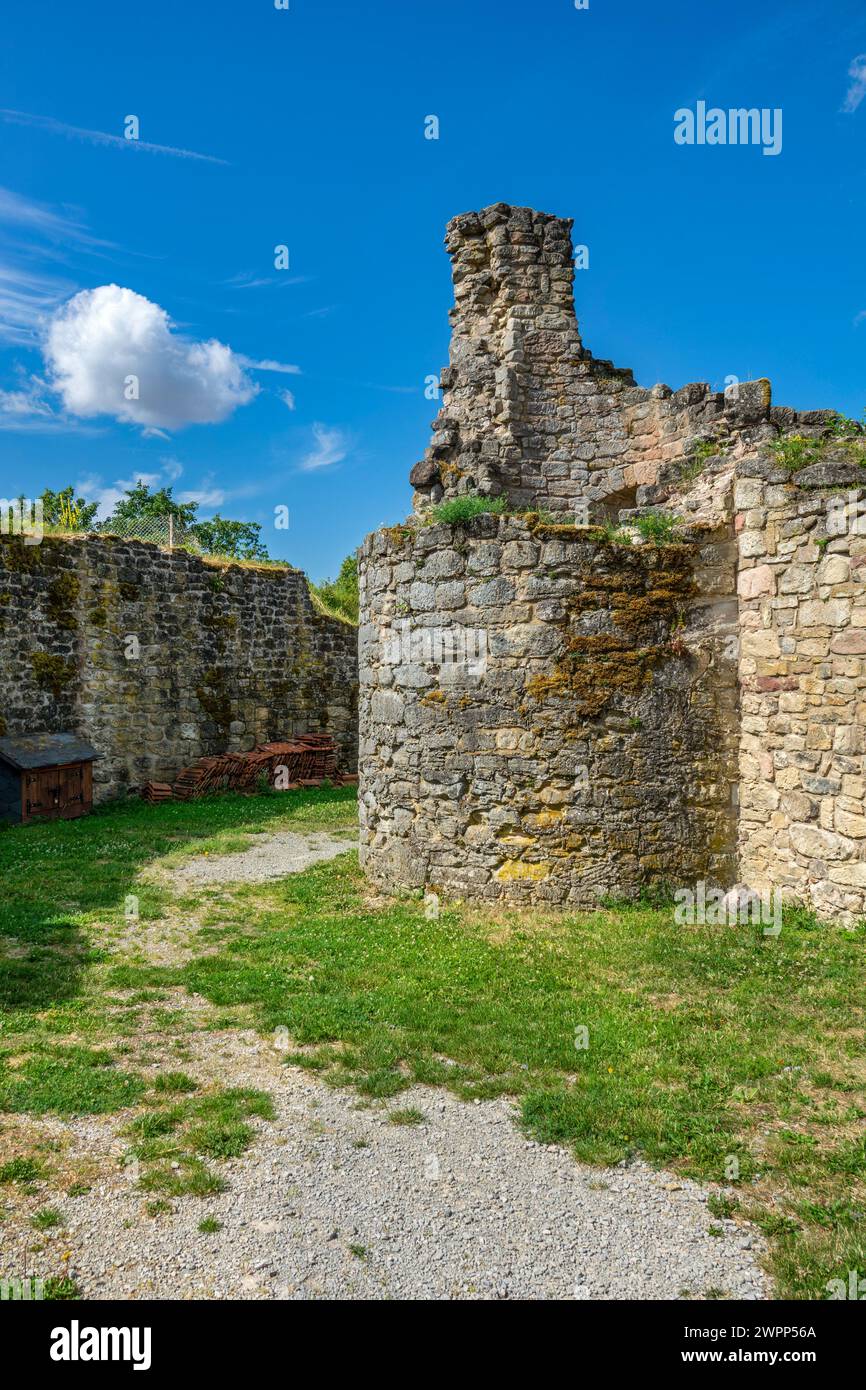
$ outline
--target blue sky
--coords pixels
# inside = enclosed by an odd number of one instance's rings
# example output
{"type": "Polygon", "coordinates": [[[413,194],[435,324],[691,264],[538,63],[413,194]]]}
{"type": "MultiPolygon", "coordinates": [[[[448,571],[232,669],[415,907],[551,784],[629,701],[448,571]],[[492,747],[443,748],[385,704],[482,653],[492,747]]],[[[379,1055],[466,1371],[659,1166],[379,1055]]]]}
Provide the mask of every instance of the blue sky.
{"type": "Polygon", "coordinates": [[[632,370],[643,385],[770,376],[776,402],[860,415],[866,405],[866,11],[861,0],[730,0],[725,6],[597,0],[578,12],[572,0],[291,0],[288,12],[263,1],[72,5],[50,1],[6,14],[0,74],[0,496],[81,482],[108,502],[119,484],[142,476],[202,499],[201,511],[260,521],[270,549],[322,579],[375,526],[404,518],[412,505],[407,472],[424,451],[436,405],[424,397],[424,380],[447,362],[450,274],[441,239],[448,217],[501,200],[575,217],[574,240],[590,248],[590,268],[576,274],[576,305],[586,345],[632,370]],[[677,146],[673,113],[702,99],[717,107],[782,108],[783,148],[775,158],[752,146],[677,146]],[[124,359],[123,335],[137,332],[152,359],[147,418],[119,418],[114,364],[124,359]],[[114,284],[131,294],[72,302],[74,294],[114,284]],[[128,115],[139,117],[139,147],[122,138],[128,115]],[[272,528],[277,505],[290,508],[290,530],[272,528]],[[423,138],[427,115],[439,117],[439,140],[423,138]],[[289,270],[274,269],[277,245],[289,247],[289,270]],[[214,340],[232,350],[195,348],[214,340]]]}

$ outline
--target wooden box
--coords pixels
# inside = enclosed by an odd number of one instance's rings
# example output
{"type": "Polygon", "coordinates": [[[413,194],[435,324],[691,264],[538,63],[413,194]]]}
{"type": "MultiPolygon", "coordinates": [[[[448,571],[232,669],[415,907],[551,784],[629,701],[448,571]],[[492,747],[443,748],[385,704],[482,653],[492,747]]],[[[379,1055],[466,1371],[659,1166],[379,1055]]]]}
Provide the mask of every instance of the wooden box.
{"type": "Polygon", "coordinates": [[[0,738],[0,819],[22,823],[80,816],[92,809],[92,763],[98,755],[92,747],[72,733],[8,736],[0,738]]]}

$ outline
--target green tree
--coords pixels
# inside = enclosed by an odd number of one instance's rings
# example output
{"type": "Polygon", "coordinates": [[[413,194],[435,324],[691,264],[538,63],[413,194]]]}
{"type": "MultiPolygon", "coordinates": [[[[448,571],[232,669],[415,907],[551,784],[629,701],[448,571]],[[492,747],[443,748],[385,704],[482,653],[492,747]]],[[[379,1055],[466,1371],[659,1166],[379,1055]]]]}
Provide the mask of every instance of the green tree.
{"type": "Polygon", "coordinates": [[[353,622],[357,623],[359,615],[358,568],[356,555],[353,553],[346,557],[342,564],[336,580],[326,580],[316,587],[316,592],[327,606],[338,611],[353,622]]]}
{"type": "Polygon", "coordinates": [[[139,523],[166,520],[171,515],[184,529],[193,525],[198,504],[194,502],[182,503],[173,499],[171,487],[164,487],[152,493],[148,485],[139,479],[133,488],[127,490],[124,497],[117,502],[111,515],[105,523],[105,529],[110,531],[114,525],[123,530],[129,530],[139,523]]]}
{"type": "Polygon", "coordinates": [[[57,492],[47,488],[41,495],[44,523],[53,526],[61,526],[70,530],[83,530],[94,529],[95,519],[98,508],[98,502],[88,502],[83,498],[76,498],[74,486],[68,486],[57,492]]]}
{"type": "Polygon", "coordinates": [[[223,518],[217,513],[211,518],[196,523],[191,529],[193,535],[203,550],[207,553],[249,560],[265,560],[269,558],[267,549],[260,539],[261,526],[257,523],[236,521],[223,518]]]}

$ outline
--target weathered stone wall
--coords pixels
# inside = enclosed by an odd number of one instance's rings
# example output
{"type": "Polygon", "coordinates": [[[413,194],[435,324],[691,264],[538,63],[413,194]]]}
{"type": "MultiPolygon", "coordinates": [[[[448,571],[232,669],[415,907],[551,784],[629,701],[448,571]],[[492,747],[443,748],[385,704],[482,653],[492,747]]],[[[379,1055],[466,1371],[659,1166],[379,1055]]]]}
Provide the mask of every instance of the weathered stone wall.
{"type": "Polygon", "coordinates": [[[729,882],[735,874],[735,794],[737,771],[734,546],[726,534],[697,532],[685,544],[637,547],[610,544],[601,533],[484,516],[464,527],[415,525],[374,533],[362,547],[360,749],[362,863],[385,889],[404,884],[488,898],[593,905],[604,894],[634,896],[646,883],[729,882]]]}
{"type": "Polygon", "coordinates": [[[357,735],[357,633],[352,627],[315,612],[303,573],[298,570],[211,564],[182,551],[168,552],[148,543],[98,537],[44,538],[39,545],[25,546],[21,538],[0,536],[0,730],[10,733],[73,730],[92,742],[102,756],[94,768],[94,793],[99,801],[139,787],[148,779],[172,780],[180,768],[204,754],[248,749],[258,742],[317,729],[330,731],[341,748],[343,769],[354,767],[357,735]]]}
{"type": "Polygon", "coordinates": [[[705,383],[694,383],[675,391],[662,384],[647,390],[636,385],[631,372],[595,358],[581,342],[573,301],[572,220],[498,203],[478,213],[461,214],[447,225],[446,247],[451,257],[455,299],[449,364],[440,375],[442,402],[429,448],[410,474],[418,513],[446,498],[469,494],[505,497],[514,508],[536,507],[573,515],[583,501],[600,514],[657,500],[660,485],[677,479],[699,440],[719,439],[740,453],[779,432],[822,422],[827,412],[798,412],[772,405],[768,380],[738,384],[716,393],[705,383]]]}
{"type": "Polygon", "coordinates": [[[735,496],[740,565],[742,724],[740,815],[741,878],[757,887],[779,886],[790,895],[848,919],[866,914],[866,515],[864,468],[844,462],[813,465],[792,476],[767,461],[741,465],[735,496]]]}
{"type": "Polygon", "coordinates": [[[777,466],[773,446],[794,433],[818,441],[811,453],[826,460],[848,428],[829,412],[773,407],[769,382],[736,383],[722,394],[699,382],[679,389],[636,387],[631,373],[594,359],[581,342],[574,313],[571,221],[499,204],[452,220],[446,233],[455,287],[451,350],[431,445],[412,471],[416,512],[411,524],[369,537],[362,551],[362,692],[360,708],[362,855],[370,875],[384,886],[427,885],[472,896],[580,904],[654,883],[772,888],[847,917],[866,914],[866,815],[863,756],[866,707],[866,518],[838,532],[840,487],[864,496],[863,444],[839,445],[839,460],[794,472],[777,466]],[[630,522],[653,506],[688,522],[673,545],[631,547],[600,531],[542,525],[538,514],[630,522]],[[504,498],[510,517],[478,517],[464,529],[430,524],[435,503],[472,495],[504,498]],[[483,634],[487,665],[442,661],[442,633],[467,633],[483,634]],[[408,654],[387,634],[403,623],[408,654]]]}

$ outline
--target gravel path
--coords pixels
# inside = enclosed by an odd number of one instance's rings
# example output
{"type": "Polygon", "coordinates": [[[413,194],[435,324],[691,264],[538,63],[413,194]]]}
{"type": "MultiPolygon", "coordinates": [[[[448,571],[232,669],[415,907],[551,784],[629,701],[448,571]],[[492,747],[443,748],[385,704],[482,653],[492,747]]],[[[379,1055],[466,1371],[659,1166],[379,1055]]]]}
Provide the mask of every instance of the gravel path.
{"type": "MultiPolygon", "coordinates": [[[[144,1199],[119,1168],[84,1196],[63,1202],[66,1230],[54,1238],[72,1253],[67,1267],[87,1298],[372,1299],[671,1299],[708,1295],[752,1299],[771,1296],[756,1260],[762,1241],[739,1224],[710,1216],[702,1188],[639,1162],[608,1169],[583,1168],[564,1149],[526,1141],[515,1123],[514,1106],[504,1100],[468,1104],[434,1088],[416,1087],[389,1102],[363,1105],[353,1093],[332,1090],[301,1071],[281,1065],[278,1052],[252,1032],[231,1032],[197,1039],[198,1063],[190,1068],[202,1078],[269,1089],[278,1114],[275,1122],[255,1121],[257,1140],[245,1156],[220,1167],[231,1188],[217,1197],[174,1201],[174,1213],[149,1218],[144,1199]],[[425,1114],[420,1125],[396,1125],[388,1115],[415,1106],[425,1114]],[[197,1229],[205,1215],[223,1222],[222,1229],[208,1236],[197,1229]]],[[[111,1126],[93,1119],[71,1122],[78,1153],[111,1149],[111,1126]]]]}
{"type": "Polygon", "coordinates": [[[179,883],[256,882],[275,879],[304,870],[315,863],[333,858],[356,847],[356,837],[338,839],[325,832],[296,833],[292,832],[278,832],[264,836],[249,849],[232,854],[208,857],[198,856],[171,871],[171,878],[179,883]]]}
{"type": "MultiPolygon", "coordinates": [[[[773,1293],[757,1262],[765,1246],[760,1235],[741,1224],[711,1216],[705,1189],[638,1161],[604,1170],[577,1165],[565,1149],[527,1141],[516,1123],[515,1106],[505,1099],[467,1104],[441,1090],[417,1086],[388,1102],[364,1102],[353,1092],[332,1090],[306,1072],[282,1064],[282,1053],[252,1030],[201,1031],[185,1034],[191,1052],[182,1065],[203,1084],[258,1087],[272,1095],[277,1119],[251,1121],[258,1135],[246,1155],[218,1166],[230,1189],[216,1197],[174,1199],[171,1211],[154,1216],[121,1159],[128,1142],[119,1136],[132,1114],[72,1119],[20,1119],[64,1150],[64,1162],[83,1163],[96,1175],[90,1190],[74,1198],[50,1193],[64,1224],[44,1233],[37,1264],[27,1263],[35,1238],[28,1219],[50,1194],[36,1190],[5,1226],[6,1264],[39,1273],[65,1269],[87,1299],[588,1299],[767,1298],[773,1293]],[[422,1112],[419,1124],[397,1124],[391,1117],[413,1107],[422,1112]],[[198,1231],[205,1216],[223,1223],[213,1234],[198,1231]]],[[[270,835],[245,852],[195,860],[172,872],[172,879],[200,883],[271,879],[345,852],[352,844],[321,833],[270,835]]],[[[210,1011],[205,1000],[175,990],[175,1002],[199,1028],[210,1011]]]]}

